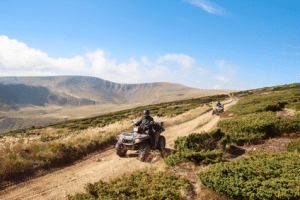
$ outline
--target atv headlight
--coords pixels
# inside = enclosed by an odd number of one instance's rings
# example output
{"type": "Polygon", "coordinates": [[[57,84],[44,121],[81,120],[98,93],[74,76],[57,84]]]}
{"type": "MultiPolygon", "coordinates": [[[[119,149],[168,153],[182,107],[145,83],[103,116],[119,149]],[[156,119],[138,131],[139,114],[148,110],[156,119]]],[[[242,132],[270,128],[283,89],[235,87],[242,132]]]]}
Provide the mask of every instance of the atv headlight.
{"type": "Polygon", "coordinates": [[[135,141],[133,142],[137,143],[141,140],[138,138],[133,140],[135,141]]]}
{"type": "Polygon", "coordinates": [[[138,132],[138,127],[134,127],[133,131],[136,132],[138,132]]]}
{"type": "Polygon", "coordinates": [[[122,137],[118,136],[117,135],[117,140],[120,141],[122,141],[122,137]]]}

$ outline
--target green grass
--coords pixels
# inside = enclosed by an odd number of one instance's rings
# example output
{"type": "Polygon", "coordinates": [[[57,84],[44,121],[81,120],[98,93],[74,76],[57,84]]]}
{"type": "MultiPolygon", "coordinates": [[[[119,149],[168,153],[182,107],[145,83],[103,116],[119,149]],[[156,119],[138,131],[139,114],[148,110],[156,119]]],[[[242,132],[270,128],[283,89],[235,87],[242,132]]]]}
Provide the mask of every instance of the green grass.
{"type": "Polygon", "coordinates": [[[118,200],[145,199],[179,199],[187,199],[181,195],[181,189],[189,190],[191,187],[190,181],[188,179],[179,177],[170,172],[164,172],[160,171],[155,173],[152,168],[151,170],[145,169],[145,170],[132,173],[133,174],[124,175],[121,177],[111,179],[107,182],[100,181],[93,184],[89,184],[85,187],[86,192],[81,194],[77,194],[73,196],[68,196],[68,200],[96,199],[114,199],[118,200]]]}

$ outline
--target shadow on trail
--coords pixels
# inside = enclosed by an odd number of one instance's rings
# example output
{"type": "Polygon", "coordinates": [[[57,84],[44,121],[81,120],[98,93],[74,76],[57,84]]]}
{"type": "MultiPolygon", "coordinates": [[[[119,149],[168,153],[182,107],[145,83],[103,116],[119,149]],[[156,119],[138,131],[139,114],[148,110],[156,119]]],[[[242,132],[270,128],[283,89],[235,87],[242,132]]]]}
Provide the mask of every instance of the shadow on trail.
{"type": "MultiPolygon", "coordinates": [[[[163,151],[151,149],[149,155],[147,157],[145,162],[150,163],[154,163],[162,159],[166,158],[171,154],[172,150],[168,148],[164,148],[166,149],[161,150],[163,151]]],[[[124,157],[127,158],[137,158],[138,160],[139,151],[138,153],[138,149],[137,151],[130,153],[129,153],[124,157]]]]}

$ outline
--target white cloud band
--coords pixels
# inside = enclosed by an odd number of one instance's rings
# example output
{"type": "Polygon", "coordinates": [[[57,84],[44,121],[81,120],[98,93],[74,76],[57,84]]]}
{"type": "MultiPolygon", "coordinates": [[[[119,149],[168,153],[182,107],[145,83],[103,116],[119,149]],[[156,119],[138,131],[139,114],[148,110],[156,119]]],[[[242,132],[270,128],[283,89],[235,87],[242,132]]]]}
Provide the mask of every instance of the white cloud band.
{"type": "Polygon", "coordinates": [[[195,62],[195,60],[184,54],[166,54],[154,62],[149,61],[147,57],[143,56],[139,62],[135,58],[130,58],[127,62],[117,63],[115,59],[110,59],[110,54],[99,49],[94,52],[90,52],[82,56],[76,56],[73,58],[51,58],[45,53],[39,50],[33,48],[29,48],[26,44],[13,39],[10,39],[6,36],[0,36],[0,76],[29,76],[40,76],[70,74],[75,75],[75,74],[96,76],[97,77],[119,83],[136,83],[150,81],[162,81],[172,73],[173,65],[178,65],[181,71],[192,68],[195,62]]]}

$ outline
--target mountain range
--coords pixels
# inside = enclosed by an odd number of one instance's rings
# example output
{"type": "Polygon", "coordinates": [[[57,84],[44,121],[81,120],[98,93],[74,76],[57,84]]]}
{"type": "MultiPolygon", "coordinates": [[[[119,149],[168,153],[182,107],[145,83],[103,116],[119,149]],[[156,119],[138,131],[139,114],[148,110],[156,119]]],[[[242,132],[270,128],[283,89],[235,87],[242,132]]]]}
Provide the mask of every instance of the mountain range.
{"type": "Polygon", "coordinates": [[[233,91],[227,90],[207,90],[188,87],[180,84],[174,83],[159,82],[135,84],[120,84],[94,77],[80,76],[49,76],[47,77],[0,77],[0,133],[3,132],[20,128],[24,128],[32,126],[45,125],[63,120],[103,114],[109,112],[145,105],[178,100],[194,98],[218,94],[226,94],[233,91]]]}

